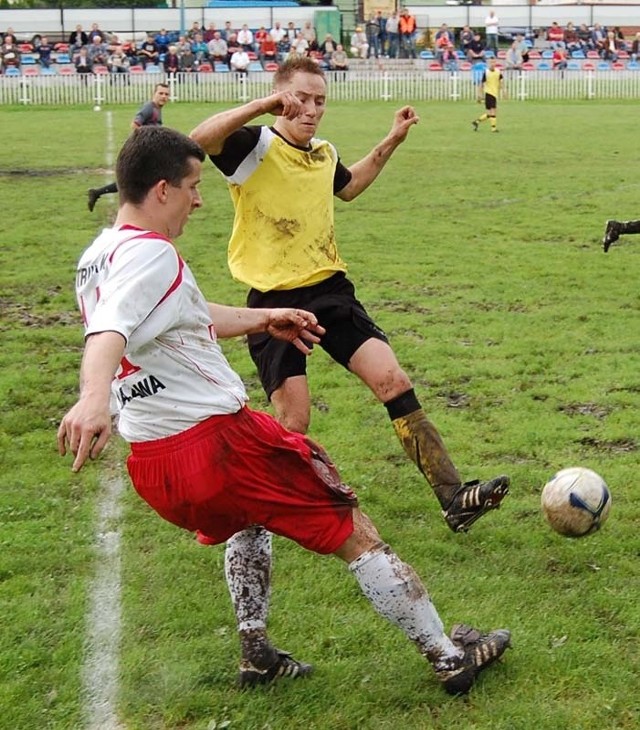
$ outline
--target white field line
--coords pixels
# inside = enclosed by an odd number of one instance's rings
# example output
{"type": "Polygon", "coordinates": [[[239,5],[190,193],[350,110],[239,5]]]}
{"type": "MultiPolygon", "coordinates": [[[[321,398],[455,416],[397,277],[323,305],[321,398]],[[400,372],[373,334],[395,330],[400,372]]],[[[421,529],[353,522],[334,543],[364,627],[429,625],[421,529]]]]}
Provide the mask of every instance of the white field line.
{"type": "MultiPolygon", "coordinates": [[[[119,652],[121,628],[121,567],[120,544],[121,497],[124,489],[123,480],[119,475],[111,476],[104,473],[100,481],[101,493],[97,506],[96,547],[96,572],[89,591],[90,604],[86,622],[86,640],[83,670],[84,706],[87,730],[124,730],[117,717],[117,702],[119,691],[119,652]]],[[[105,176],[108,176],[114,160],[114,140],[112,111],[105,114],[106,129],[105,176]]]]}

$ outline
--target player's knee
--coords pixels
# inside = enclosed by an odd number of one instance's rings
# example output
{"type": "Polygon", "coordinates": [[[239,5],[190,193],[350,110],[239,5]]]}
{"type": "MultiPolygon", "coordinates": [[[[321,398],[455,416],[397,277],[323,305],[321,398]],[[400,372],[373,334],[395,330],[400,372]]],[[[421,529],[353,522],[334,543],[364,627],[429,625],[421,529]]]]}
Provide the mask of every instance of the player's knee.
{"type": "Polygon", "coordinates": [[[287,430],[299,433],[306,434],[309,428],[310,422],[310,416],[308,413],[283,411],[277,413],[277,419],[287,430]]]}

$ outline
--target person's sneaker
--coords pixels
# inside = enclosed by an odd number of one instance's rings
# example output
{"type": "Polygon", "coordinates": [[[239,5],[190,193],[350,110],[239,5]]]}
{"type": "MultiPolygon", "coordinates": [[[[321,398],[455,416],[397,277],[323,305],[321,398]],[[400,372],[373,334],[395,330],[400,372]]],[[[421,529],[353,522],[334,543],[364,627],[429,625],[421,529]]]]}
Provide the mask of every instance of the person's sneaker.
{"type": "Polygon", "coordinates": [[[605,233],[602,241],[604,250],[604,252],[607,252],[610,246],[617,241],[622,232],[622,226],[620,222],[615,220],[608,220],[606,223],[605,233]]]}
{"type": "Polygon", "coordinates": [[[274,663],[266,669],[259,669],[250,662],[244,659],[241,663],[238,678],[238,684],[240,688],[251,688],[261,685],[265,685],[284,677],[298,678],[307,676],[311,674],[313,670],[313,665],[300,662],[294,659],[290,653],[278,649],[274,649],[277,653],[277,657],[274,663]]]}
{"type": "Polygon", "coordinates": [[[503,628],[487,634],[482,634],[477,630],[465,624],[458,624],[453,627],[450,636],[453,643],[464,651],[463,656],[459,659],[450,660],[442,666],[436,667],[436,675],[447,693],[453,695],[467,694],[473,685],[478,674],[498,659],[510,645],[511,632],[503,628]]]}
{"type": "Polygon", "coordinates": [[[500,130],[497,128],[492,128],[491,131],[493,133],[498,133],[500,130]]]}
{"type": "Polygon", "coordinates": [[[92,212],[100,196],[99,195],[97,189],[90,189],[87,191],[88,199],[88,208],[90,212],[92,212]]]}
{"type": "Polygon", "coordinates": [[[455,532],[466,532],[470,526],[488,511],[499,507],[502,500],[509,492],[510,478],[503,475],[485,482],[477,480],[464,483],[455,495],[446,510],[443,510],[443,516],[449,527],[455,532]]]}
{"type": "Polygon", "coordinates": [[[473,129],[473,131],[478,131],[479,124],[478,121],[475,120],[471,122],[473,129]]]}

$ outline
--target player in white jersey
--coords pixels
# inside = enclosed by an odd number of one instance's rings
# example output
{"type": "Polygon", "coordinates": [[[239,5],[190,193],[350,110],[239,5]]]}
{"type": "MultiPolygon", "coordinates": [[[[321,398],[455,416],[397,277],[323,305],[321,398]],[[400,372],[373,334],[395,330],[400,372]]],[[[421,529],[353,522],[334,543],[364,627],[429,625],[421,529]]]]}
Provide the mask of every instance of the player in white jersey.
{"type": "MultiPolygon", "coordinates": [[[[147,127],[130,136],[119,154],[116,169],[121,204],[113,229],[105,230],[81,258],[77,279],[78,299],[87,332],[82,364],[80,397],[61,422],[58,432],[58,449],[63,456],[68,448],[75,456],[72,469],[77,472],[89,458],[98,457],[110,435],[110,390],[117,395],[122,435],[132,444],[127,466],[136,491],[161,516],[186,530],[202,532],[211,542],[221,542],[255,525],[289,538],[320,554],[332,553],[344,560],[377,611],[404,631],[433,668],[444,689],[451,694],[468,693],[478,673],[502,655],[511,640],[507,629],[484,634],[460,624],[448,635],[419,577],[384,544],[372,522],[359,510],[354,493],[344,484],[324,450],[304,435],[288,431],[269,415],[248,409],[244,387],[223,356],[216,338],[263,331],[290,342],[307,354],[323,333],[314,314],[297,309],[248,309],[207,303],[172,241],[180,235],[191,212],[202,205],[198,188],[204,152],[195,142],[175,130],[147,127]]],[[[254,686],[286,676],[308,676],[312,667],[273,647],[258,616],[250,624],[242,638],[241,686],[254,686]]],[[[259,577],[240,568],[230,578],[251,593],[259,577]]],[[[290,100],[291,113],[297,113],[297,102],[290,100]]]]}

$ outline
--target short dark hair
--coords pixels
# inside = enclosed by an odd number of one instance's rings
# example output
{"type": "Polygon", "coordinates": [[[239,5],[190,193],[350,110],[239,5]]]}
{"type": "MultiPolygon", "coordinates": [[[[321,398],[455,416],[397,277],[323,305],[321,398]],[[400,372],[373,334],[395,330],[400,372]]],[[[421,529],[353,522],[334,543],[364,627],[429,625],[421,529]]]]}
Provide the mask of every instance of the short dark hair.
{"type": "Polygon", "coordinates": [[[190,171],[189,160],[194,157],[202,163],[205,158],[205,152],[195,141],[174,129],[160,126],[143,126],[132,133],[124,144],[119,153],[116,163],[116,178],[121,201],[137,205],[142,203],[151,189],[161,180],[166,180],[170,185],[178,187],[190,171]]]}
{"type": "Polygon", "coordinates": [[[154,88],[154,94],[158,89],[159,88],[164,88],[168,89],[170,88],[168,83],[164,82],[160,82],[159,84],[158,82],[154,88]]]}
{"type": "Polygon", "coordinates": [[[299,72],[311,74],[319,76],[324,79],[325,75],[321,67],[311,57],[295,55],[290,56],[282,63],[274,74],[273,83],[275,87],[287,82],[291,79],[294,74],[299,72]]]}

